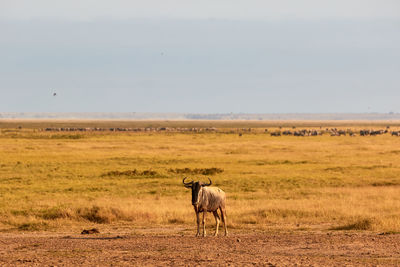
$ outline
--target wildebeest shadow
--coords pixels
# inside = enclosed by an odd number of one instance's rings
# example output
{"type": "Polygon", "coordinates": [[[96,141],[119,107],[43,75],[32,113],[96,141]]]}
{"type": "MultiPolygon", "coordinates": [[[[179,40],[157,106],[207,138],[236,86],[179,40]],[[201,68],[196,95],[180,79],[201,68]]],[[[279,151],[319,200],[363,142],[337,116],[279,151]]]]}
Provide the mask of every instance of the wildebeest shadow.
{"type": "Polygon", "coordinates": [[[94,237],[90,236],[80,237],[66,236],[62,237],[62,239],[66,239],[79,240],[111,240],[122,239],[127,238],[122,236],[116,235],[118,236],[108,237],[94,237]]]}

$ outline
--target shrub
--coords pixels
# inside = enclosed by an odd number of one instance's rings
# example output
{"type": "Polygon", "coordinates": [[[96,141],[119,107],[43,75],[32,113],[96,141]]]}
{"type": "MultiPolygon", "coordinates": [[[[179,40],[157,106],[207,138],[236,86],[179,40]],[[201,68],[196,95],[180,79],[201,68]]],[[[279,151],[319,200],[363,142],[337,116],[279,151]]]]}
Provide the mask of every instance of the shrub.
{"type": "Polygon", "coordinates": [[[150,169],[149,170],[139,171],[136,169],[132,170],[120,171],[110,171],[101,175],[104,177],[105,176],[122,176],[141,177],[146,176],[149,177],[153,177],[158,175],[159,174],[155,171],[150,169]]]}
{"type": "Polygon", "coordinates": [[[368,218],[362,218],[364,219],[359,219],[352,223],[347,224],[340,226],[332,228],[332,230],[372,230],[373,226],[373,220],[368,218]]]}
{"type": "Polygon", "coordinates": [[[197,168],[193,169],[189,168],[183,168],[169,169],[168,171],[172,173],[180,174],[184,173],[185,174],[194,174],[209,175],[213,175],[218,173],[222,173],[224,171],[223,169],[212,167],[214,168],[197,168]]]}

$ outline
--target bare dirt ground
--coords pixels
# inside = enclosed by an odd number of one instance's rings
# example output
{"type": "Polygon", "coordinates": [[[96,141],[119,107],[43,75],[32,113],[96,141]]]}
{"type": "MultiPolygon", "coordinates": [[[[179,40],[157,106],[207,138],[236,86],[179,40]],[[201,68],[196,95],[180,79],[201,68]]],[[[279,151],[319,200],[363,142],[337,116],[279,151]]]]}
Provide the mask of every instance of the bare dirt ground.
{"type": "Polygon", "coordinates": [[[167,265],[180,266],[206,266],[210,265],[219,266],[297,266],[381,266],[400,265],[400,234],[387,234],[352,232],[297,232],[291,233],[278,232],[272,233],[233,234],[228,237],[204,237],[196,238],[190,235],[165,234],[161,235],[147,234],[123,235],[119,234],[73,235],[63,235],[51,233],[0,233],[0,266],[7,266],[23,265],[28,266],[69,266],[74,265],[97,266],[163,266],[167,265]]]}

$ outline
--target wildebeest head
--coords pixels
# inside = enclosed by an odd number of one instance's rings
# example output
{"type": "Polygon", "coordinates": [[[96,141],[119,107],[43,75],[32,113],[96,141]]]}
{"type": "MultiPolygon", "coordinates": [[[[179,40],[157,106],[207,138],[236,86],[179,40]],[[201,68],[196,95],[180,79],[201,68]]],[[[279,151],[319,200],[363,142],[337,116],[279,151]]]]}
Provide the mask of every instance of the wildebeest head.
{"type": "Polygon", "coordinates": [[[209,183],[205,183],[198,181],[194,182],[194,181],[189,182],[185,182],[185,178],[186,180],[187,178],[186,176],[183,180],[183,183],[186,188],[191,188],[192,192],[192,205],[197,205],[199,202],[199,196],[201,192],[202,188],[202,187],[209,186],[213,183],[212,182],[210,178],[207,179],[209,179],[209,183]]]}

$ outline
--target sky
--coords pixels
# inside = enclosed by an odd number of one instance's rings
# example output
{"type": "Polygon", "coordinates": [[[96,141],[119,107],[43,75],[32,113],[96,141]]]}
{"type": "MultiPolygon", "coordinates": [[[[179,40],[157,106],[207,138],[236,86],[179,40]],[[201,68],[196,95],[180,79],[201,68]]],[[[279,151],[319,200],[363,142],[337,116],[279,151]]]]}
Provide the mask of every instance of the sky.
{"type": "Polygon", "coordinates": [[[337,0],[333,1],[307,0],[242,0],[149,0],[143,1],[65,0],[0,0],[0,112],[171,112],[194,113],[277,113],[400,112],[400,0],[337,0]]]}

